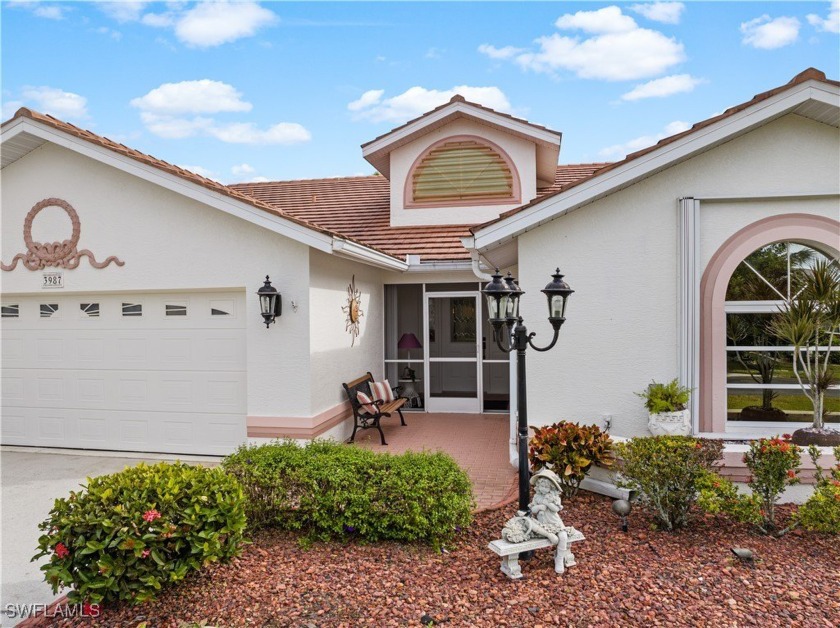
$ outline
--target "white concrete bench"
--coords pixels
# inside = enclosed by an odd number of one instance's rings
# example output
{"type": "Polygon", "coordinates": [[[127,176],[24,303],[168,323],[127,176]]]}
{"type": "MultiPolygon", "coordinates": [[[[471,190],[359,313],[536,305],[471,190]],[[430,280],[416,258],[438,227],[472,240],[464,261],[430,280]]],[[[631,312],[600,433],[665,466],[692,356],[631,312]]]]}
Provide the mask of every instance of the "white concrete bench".
{"type": "MultiPolygon", "coordinates": [[[[511,543],[502,539],[491,542],[488,546],[493,552],[502,557],[501,564],[501,571],[511,579],[518,579],[523,577],[519,563],[519,553],[550,547],[555,545],[545,538],[535,538],[528,541],[517,543],[511,543]]],[[[575,558],[571,550],[571,544],[585,539],[584,535],[572,527],[567,527],[565,531],[559,534],[560,538],[555,556],[555,572],[563,574],[566,568],[576,565],[575,558]]]]}

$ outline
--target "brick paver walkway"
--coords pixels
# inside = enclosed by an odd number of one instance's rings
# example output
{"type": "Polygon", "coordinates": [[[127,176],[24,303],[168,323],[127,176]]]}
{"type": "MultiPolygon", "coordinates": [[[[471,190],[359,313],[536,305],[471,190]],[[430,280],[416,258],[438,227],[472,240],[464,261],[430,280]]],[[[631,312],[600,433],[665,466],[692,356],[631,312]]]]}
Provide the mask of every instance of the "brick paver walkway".
{"type": "Polygon", "coordinates": [[[451,455],[470,476],[478,508],[484,508],[498,503],[515,494],[515,483],[516,471],[508,462],[509,418],[507,414],[442,414],[405,412],[407,427],[400,426],[399,418],[383,419],[382,424],[388,446],[381,446],[379,433],[374,429],[357,432],[356,444],[372,450],[399,453],[410,450],[442,450],[451,455]]]}

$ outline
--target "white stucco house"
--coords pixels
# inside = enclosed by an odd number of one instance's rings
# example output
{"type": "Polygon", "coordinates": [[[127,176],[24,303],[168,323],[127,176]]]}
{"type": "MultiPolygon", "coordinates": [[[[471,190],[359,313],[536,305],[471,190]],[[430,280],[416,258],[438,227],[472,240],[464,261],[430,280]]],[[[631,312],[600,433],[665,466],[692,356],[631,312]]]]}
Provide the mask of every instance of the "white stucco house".
{"type": "MultiPolygon", "coordinates": [[[[788,82],[615,163],[559,165],[562,134],[457,98],[361,146],[375,176],[223,185],[50,117],[23,108],[2,125],[2,444],[125,451],[224,454],[248,439],[347,437],[353,425],[342,384],[369,371],[406,387],[418,412],[509,412],[516,383],[508,356],[496,349],[479,290],[494,267],[514,274],[523,290],[522,313],[538,341],[551,336],[542,289],[558,265],[574,290],[557,349],[528,356],[529,421],[535,426],[564,419],[611,424],[611,432],[625,437],[647,433],[647,415],[636,393],[653,380],[677,379],[693,389],[693,432],[735,440],[791,430],[807,421],[790,380],[757,383],[733,363],[738,346],[727,334],[727,318],[771,313],[779,299],[727,300],[730,279],[748,255],[775,243],[777,255],[840,256],[840,83],[811,68],[788,82]],[[786,422],[745,420],[739,411],[769,388],[789,401],[786,422]],[[267,275],[282,297],[282,310],[274,325],[264,326],[256,293],[267,275]],[[348,319],[348,300],[358,295],[361,317],[348,319]]],[[[789,274],[764,282],[779,293],[789,274]]]]}

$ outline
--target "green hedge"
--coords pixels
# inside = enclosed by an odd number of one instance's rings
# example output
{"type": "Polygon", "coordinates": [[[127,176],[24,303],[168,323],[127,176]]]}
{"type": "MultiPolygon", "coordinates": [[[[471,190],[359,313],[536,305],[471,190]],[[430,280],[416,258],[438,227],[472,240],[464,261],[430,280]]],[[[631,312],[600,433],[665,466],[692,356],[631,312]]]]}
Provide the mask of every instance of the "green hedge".
{"type": "Polygon", "coordinates": [[[34,560],[46,555],[52,558],[41,568],[55,593],[62,587],[72,587],[70,601],[96,603],[124,600],[136,603],[153,598],[163,585],[181,580],[190,572],[212,562],[230,558],[239,553],[246,523],[242,490],[237,481],[221,469],[212,469],[177,463],[161,463],[149,466],[142,463],[117,473],[88,479],[87,487],[62,499],[57,499],[48,517],[39,527],[43,531],[34,560]]]}
{"type": "Polygon", "coordinates": [[[621,474],[620,485],[637,492],[639,502],[650,510],[658,527],[669,531],[684,527],[689,522],[691,507],[697,500],[702,481],[717,466],[722,455],[723,441],[685,436],[651,436],[633,438],[623,443],[616,444],[616,452],[620,459],[618,467],[621,474]]]}
{"type": "Polygon", "coordinates": [[[355,536],[368,541],[389,540],[425,542],[437,546],[451,539],[457,528],[469,525],[474,504],[468,475],[445,453],[405,453],[400,455],[382,454],[328,441],[314,441],[303,447],[287,441],[258,446],[244,446],[223,461],[223,468],[239,480],[247,496],[247,513],[250,524],[256,527],[267,526],[304,531],[309,539],[327,540],[355,536]]]}

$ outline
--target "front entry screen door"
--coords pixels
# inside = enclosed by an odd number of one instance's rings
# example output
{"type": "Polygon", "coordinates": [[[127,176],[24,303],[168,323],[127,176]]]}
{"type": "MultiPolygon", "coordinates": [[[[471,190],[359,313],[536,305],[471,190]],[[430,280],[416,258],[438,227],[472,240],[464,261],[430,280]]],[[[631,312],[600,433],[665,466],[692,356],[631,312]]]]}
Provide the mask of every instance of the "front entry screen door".
{"type": "Polygon", "coordinates": [[[428,364],[426,368],[425,397],[427,401],[427,410],[431,412],[460,412],[477,413],[481,411],[480,404],[479,384],[480,312],[478,296],[475,292],[451,292],[447,293],[426,293],[426,319],[425,332],[428,364]]]}

